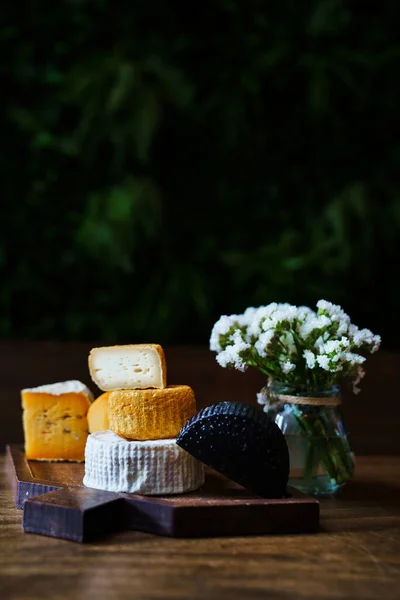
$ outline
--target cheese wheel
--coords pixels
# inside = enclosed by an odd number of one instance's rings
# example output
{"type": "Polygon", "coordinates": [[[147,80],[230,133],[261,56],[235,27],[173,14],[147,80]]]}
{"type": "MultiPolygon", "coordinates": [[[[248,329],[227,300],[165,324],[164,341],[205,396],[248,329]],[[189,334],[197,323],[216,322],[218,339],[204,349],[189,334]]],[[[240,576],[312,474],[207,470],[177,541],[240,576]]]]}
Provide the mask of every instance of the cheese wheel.
{"type": "Polygon", "coordinates": [[[81,382],[76,380],[72,380],[21,390],[23,414],[23,424],[25,443],[25,452],[27,459],[54,461],[83,461],[85,446],[88,435],[87,411],[93,398],[92,392],[81,382]]]}
{"type": "Polygon", "coordinates": [[[176,437],[187,420],[196,413],[196,405],[194,393],[190,386],[184,385],[174,385],[158,390],[153,389],[139,390],[123,390],[110,392],[108,403],[108,409],[109,429],[119,435],[129,439],[140,440],[166,439],[176,437]]]}
{"type": "Polygon", "coordinates": [[[126,345],[94,348],[90,351],[88,361],[91,378],[101,390],[106,391],[125,389],[166,388],[166,362],[163,348],[157,344],[137,344],[135,345],[126,345]]]}
{"type": "Polygon", "coordinates": [[[83,484],[88,487],[115,492],[122,492],[149,495],[156,495],[179,494],[198,489],[204,482],[204,466],[176,444],[175,439],[144,441],[128,441],[110,431],[103,431],[89,435],[86,446],[85,455],[85,472],[83,484]]]}
{"type": "Polygon", "coordinates": [[[87,414],[88,426],[89,433],[93,433],[97,431],[101,431],[109,429],[109,424],[107,411],[108,399],[110,392],[105,392],[96,399],[90,406],[87,414]]]}
{"type": "Polygon", "coordinates": [[[247,403],[231,402],[220,402],[202,409],[186,423],[177,437],[177,444],[203,463],[257,494],[269,498],[280,498],[285,497],[288,482],[290,461],[288,446],[284,435],[277,424],[260,408],[247,403]]]}

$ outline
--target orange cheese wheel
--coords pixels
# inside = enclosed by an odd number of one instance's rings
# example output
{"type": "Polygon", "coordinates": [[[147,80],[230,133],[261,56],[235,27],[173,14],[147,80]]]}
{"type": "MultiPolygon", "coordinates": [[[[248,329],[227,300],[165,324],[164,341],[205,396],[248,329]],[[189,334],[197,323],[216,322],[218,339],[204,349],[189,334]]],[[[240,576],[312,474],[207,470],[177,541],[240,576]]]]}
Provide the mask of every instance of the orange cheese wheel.
{"type": "Polygon", "coordinates": [[[178,434],[186,421],[196,413],[196,404],[193,390],[188,385],[175,385],[160,389],[138,389],[111,391],[108,400],[108,410],[109,428],[118,435],[133,440],[149,440],[175,438],[178,434]]]}
{"type": "Polygon", "coordinates": [[[106,392],[101,395],[90,405],[87,416],[89,433],[95,433],[93,432],[108,430],[109,428],[109,423],[107,410],[108,400],[110,392],[106,392]]]}

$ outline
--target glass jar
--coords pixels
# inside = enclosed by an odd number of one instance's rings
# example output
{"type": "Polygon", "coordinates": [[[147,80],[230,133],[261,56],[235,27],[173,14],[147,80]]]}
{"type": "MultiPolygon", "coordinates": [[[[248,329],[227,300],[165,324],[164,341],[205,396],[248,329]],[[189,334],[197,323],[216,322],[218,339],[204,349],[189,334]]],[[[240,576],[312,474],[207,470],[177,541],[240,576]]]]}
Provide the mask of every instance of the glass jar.
{"type": "Polygon", "coordinates": [[[339,387],[333,387],[317,391],[295,388],[290,385],[270,380],[257,396],[258,403],[264,405],[264,410],[278,425],[284,434],[288,445],[290,458],[290,474],[289,485],[308,495],[323,496],[332,494],[342,487],[354,474],[354,456],[351,449],[344,424],[340,401],[339,387]]]}

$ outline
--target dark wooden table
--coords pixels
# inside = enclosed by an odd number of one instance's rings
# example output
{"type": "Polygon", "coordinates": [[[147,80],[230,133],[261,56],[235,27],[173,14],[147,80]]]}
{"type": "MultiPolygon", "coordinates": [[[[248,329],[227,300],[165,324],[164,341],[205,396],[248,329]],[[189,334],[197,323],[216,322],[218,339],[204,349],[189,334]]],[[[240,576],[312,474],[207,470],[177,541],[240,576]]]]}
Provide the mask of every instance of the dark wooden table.
{"type": "MultiPolygon", "coordinates": [[[[335,498],[321,500],[321,531],[313,535],[270,536],[203,539],[172,539],[131,532],[115,535],[100,543],[85,545],[22,533],[20,512],[16,510],[4,473],[4,458],[0,455],[0,600],[45,599],[189,599],[226,600],[293,599],[400,599],[400,404],[398,396],[400,371],[400,355],[381,352],[371,358],[362,393],[358,396],[344,395],[344,411],[357,457],[355,478],[335,498]]],[[[21,342],[2,342],[0,346],[0,444],[22,441],[21,414],[19,392],[21,388],[73,378],[83,380],[97,393],[87,374],[87,354],[92,344],[73,344],[21,342]]],[[[166,349],[170,383],[187,383],[195,390],[199,408],[220,400],[255,402],[255,395],[264,382],[257,372],[237,373],[220,368],[206,347],[175,347],[166,349]]]]}
{"type": "Polygon", "coordinates": [[[260,536],[205,539],[173,539],[132,532],[117,534],[100,543],[85,545],[23,533],[21,527],[21,514],[15,508],[3,471],[4,459],[0,460],[0,594],[2,600],[121,599],[152,600],[156,599],[225,600],[340,599],[387,600],[400,598],[400,457],[358,457],[356,477],[338,497],[321,502],[321,532],[311,535],[260,536]]]}

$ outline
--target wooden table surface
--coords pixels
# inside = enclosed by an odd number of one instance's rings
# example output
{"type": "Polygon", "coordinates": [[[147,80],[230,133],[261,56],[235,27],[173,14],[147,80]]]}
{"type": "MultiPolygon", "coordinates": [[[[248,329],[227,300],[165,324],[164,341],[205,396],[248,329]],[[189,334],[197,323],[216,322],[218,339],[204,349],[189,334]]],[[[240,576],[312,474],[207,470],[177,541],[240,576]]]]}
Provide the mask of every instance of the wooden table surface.
{"type": "Polygon", "coordinates": [[[21,513],[15,509],[11,493],[4,474],[4,456],[0,460],[0,597],[4,600],[125,599],[150,600],[159,599],[228,600],[337,599],[400,599],[400,457],[382,457],[358,457],[355,478],[336,498],[321,500],[321,531],[312,535],[259,536],[199,539],[171,539],[133,532],[116,534],[99,543],[81,545],[57,539],[23,533],[21,526],[21,513]]]}
{"type": "MultiPolygon", "coordinates": [[[[198,539],[172,539],[131,532],[115,535],[100,543],[85,545],[23,533],[20,512],[16,510],[4,473],[4,460],[1,451],[6,443],[22,441],[20,394],[21,388],[70,379],[80,379],[98,393],[88,375],[87,356],[93,343],[28,342],[0,342],[0,576],[0,600],[45,599],[190,599],[224,600],[295,599],[400,599],[400,404],[398,394],[400,387],[400,354],[380,352],[370,358],[361,395],[344,394],[344,412],[357,462],[355,477],[336,498],[321,500],[321,531],[315,535],[198,539]]],[[[169,383],[185,383],[194,387],[198,408],[222,400],[233,400],[254,403],[256,394],[265,381],[259,372],[241,373],[220,368],[207,347],[190,346],[166,348],[169,383]]]]}

